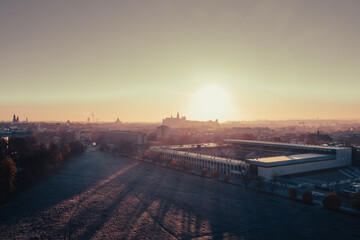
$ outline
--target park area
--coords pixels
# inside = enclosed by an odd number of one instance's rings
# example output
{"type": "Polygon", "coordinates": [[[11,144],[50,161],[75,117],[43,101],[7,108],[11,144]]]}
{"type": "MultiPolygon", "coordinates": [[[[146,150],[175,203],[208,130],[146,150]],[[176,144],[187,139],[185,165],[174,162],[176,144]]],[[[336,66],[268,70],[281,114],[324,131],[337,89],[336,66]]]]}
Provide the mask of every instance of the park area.
{"type": "Polygon", "coordinates": [[[0,239],[7,239],[326,239],[360,239],[360,218],[346,215],[274,196],[264,193],[254,191],[211,179],[184,173],[128,158],[114,157],[90,147],[85,153],[71,160],[60,170],[21,193],[0,209],[0,239]]]}

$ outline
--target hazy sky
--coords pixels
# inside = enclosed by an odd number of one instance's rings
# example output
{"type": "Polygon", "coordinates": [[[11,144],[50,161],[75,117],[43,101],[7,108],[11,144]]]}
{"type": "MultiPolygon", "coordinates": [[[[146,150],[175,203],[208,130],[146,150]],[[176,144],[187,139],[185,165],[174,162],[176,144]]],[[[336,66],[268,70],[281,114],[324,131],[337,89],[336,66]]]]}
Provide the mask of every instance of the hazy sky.
{"type": "Polygon", "coordinates": [[[19,114],[21,120],[28,116],[30,120],[68,120],[85,121],[92,111],[99,120],[114,121],[118,117],[124,121],[157,121],[178,111],[189,118],[200,119],[208,117],[197,115],[193,107],[194,95],[204,91],[209,85],[218,87],[231,103],[227,114],[220,121],[233,120],[319,118],[355,119],[360,117],[360,1],[332,0],[279,0],[219,1],[204,0],[174,1],[170,0],[86,1],[73,0],[69,1],[0,0],[0,120],[11,120],[13,112],[19,114]]]}

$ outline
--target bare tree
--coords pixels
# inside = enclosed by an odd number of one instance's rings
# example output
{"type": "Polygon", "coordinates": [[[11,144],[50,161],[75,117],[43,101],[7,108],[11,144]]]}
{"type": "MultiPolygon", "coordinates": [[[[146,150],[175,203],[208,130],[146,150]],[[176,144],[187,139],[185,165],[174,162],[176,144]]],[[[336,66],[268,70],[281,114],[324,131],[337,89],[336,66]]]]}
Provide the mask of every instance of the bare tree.
{"type": "Polygon", "coordinates": [[[241,172],[241,175],[240,176],[245,187],[247,189],[248,186],[251,180],[250,171],[250,165],[248,164],[244,165],[243,165],[240,172],[241,172]]]}
{"type": "Polygon", "coordinates": [[[297,190],[294,188],[290,188],[289,191],[289,198],[294,199],[296,199],[297,195],[297,190]]]}
{"type": "Polygon", "coordinates": [[[360,192],[358,192],[354,194],[351,199],[351,205],[353,209],[360,210],[360,192]]]}
{"type": "Polygon", "coordinates": [[[224,178],[224,182],[228,183],[230,181],[230,177],[229,174],[226,173],[225,177],[224,178]]]}
{"type": "Polygon", "coordinates": [[[278,180],[279,176],[278,174],[274,172],[271,177],[270,184],[270,188],[272,193],[274,193],[275,188],[276,186],[276,184],[278,180]]]}
{"type": "Polygon", "coordinates": [[[177,166],[177,164],[175,160],[172,160],[169,165],[170,168],[175,169],[177,166]]]}
{"type": "Polygon", "coordinates": [[[207,174],[207,169],[205,168],[204,167],[201,171],[201,175],[204,176],[208,175],[207,174]]]}
{"type": "Polygon", "coordinates": [[[5,159],[1,161],[1,166],[0,177],[1,185],[6,193],[9,193],[15,190],[15,188],[14,183],[17,171],[17,169],[14,161],[10,158],[5,158],[5,159]]]}
{"type": "Polygon", "coordinates": [[[219,173],[216,169],[212,171],[211,176],[212,178],[217,179],[219,178],[219,173]]]}
{"type": "Polygon", "coordinates": [[[259,189],[262,189],[264,186],[264,181],[263,177],[259,176],[258,175],[255,179],[255,187],[259,189]]]}
{"type": "Polygon", "coordinates": [[[330,193],[324,198],[322,202],[325,208],[331,209],[334,210],[339,210],[341,205],[341,200],[339,196],[335,192],[331,192],[333,193],[330,193]]]}
{"type": "Polygon", "coordinates": [[[308,204],[312,204],[313,202],[313,197],[310,191],[308,190],[306,191],[302,194],[303,203],[304,202],[308,204]]]}

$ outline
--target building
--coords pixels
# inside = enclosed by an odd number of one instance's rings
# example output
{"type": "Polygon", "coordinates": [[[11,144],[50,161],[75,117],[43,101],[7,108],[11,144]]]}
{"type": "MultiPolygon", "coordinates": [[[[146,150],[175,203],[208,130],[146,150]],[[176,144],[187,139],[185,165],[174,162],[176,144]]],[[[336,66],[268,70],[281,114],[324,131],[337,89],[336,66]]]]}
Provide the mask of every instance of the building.
{"type": "Polygon", "coordinates": [[[352,154],[351,148],[334,147],[314,145],[294,144],[256,141],[242,140],[234,140],[230,139],[228,140],[224,140],[224,142],[232,145],[237,148],[245,148],[260,151],[271,151],[286,150],[287,154],[275,156],[259,158],[245,159],[246,162],[250,164],[253,173],[263,177],[268,180],[275,176],[281,176],[316,171],[334,168],[351,166],[352,154]]]}
{"type": "Polygon", "coordinates": [[[180,117],[179,112],[177,112],[177,114],[176,118],[173,118],[173,116],[166,118],[162,120],[163,125],[174,127],[183,127],[187,125],[187,121],[185,116],[180,117]]]}
{"type": "MultiPolygon", "coordinates": [[[[244,140],[237,140],[230,139],[224,140],[225,146],[233,146],[234,149],[239,148],[246,152],[251,153],[258,152],[263,153],[263,157],[243,157],[242,159],[226,158],[203,154],[196,153],[196,149],[203,148],[220,147],[216,144],[191,145],[181,146],[157,147],[151,148],[151,150],[159,153],[166,158],[184,162],[190,166],[198,168],[206,168],[209,170],[217,170],[221,173],[227,173],[231,175],[240,175],[247,167],[252,174],[260,176],[266,180],[270,180],[275,176],[283,176],[335,168],[350,166],[352,158],[352,152],[351,148],[335,147],[312,145],[295,144],[268,142],[244,140]]],[[[251,154],[245,156],[252,156],[251,154]]]]}
{"type": "MultiPolygon", "coordinates": [[[[154,147],[150,150],[154,152],[160,153],[162,157],[174,160],[178,162],[183,162],[190,167],[194,168],[198,168],[200,169],[205,168],[209,171],[217,170],[220,173],[226,174],[226,173],[230,175],[237,176],[241,175],[244,170],[248,167],[248,164],[243,161],[227,158],[217,157],[209,155],[194,153],[187,151],[177,150],[172,147],[154,147]]],[[[197,145],[198,148],[201,145],[197,145]]]]}
{"type": "Polygon", "coordinates": [[[211,121],[195,121],[187,120],[185,116],[180,117],[180,115],[178,111],[176,118],[173,118],[173,116],[166,118],[162,120],[162,124],[173,128],[183,128],[200,127],[217,128],[219,127],[219,123],[217,119],[215,121],[209,120],[211,121]]]}
{"type": "Polygon", "coordinates": [[[19,116],[16,116],[14,113],[12,122],[15,123],[19,123],[19,116]]]}
{"type": "Polygon", "coordinates": [[[4,130],[0,130],[0,138],[6,138],[4,139],[12,138],[16,138],[14,137],[20,138],[24,138],[33,136],[33,134],[32,132],[18,129],[8,129],[4,130]]]}
{"type": "Polygon", "coordinates": [[[170,134],[170,128],[164,125],[160,125],[162,126],[157,127],[156,132],[156,137],[157,141],[162,140],[164,140],[168,138],[170,134]]]}

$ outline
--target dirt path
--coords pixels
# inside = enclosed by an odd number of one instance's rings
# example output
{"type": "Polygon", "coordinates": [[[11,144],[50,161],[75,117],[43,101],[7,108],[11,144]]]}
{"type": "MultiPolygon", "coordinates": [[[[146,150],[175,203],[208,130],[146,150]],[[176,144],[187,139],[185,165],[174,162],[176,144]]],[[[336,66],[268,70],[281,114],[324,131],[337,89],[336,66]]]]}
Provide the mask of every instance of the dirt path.
{"type": "Polygon", "coordinates": [[[328,239],[360,239],[359,219],[270,196],[249,191],[230,185],[174,171],[124,158],[116,158],[91,149],[86,153],[70,162],[63,169],[47,180],[21,194],[9,204],[0,209],[0,239],[7,239],[197,239],[328,239]]]}

